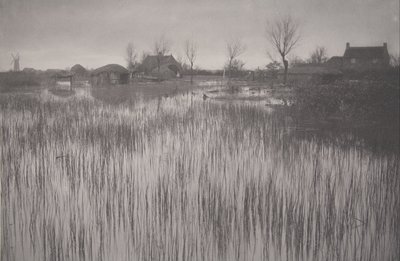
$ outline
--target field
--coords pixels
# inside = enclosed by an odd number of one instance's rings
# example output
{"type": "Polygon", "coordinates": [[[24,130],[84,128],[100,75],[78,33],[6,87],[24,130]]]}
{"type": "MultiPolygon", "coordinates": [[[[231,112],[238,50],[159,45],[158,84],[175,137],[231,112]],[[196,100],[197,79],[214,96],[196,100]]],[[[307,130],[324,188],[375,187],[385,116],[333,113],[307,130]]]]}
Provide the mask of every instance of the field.
{"type": "Polygon", "coordinates": [[[204,97],[190,88],[186,93],[177,87],[177,92],[157,96],[143,92],[112,96],[110,92],[79,90],[70,97],[59,97],[45,90],[33,94],[15,93],[0,94],[1,192],[1,260],[399,260],[400,254],[400,178],[399,153],[394,151],[374,150],[355,134],[347,133],[345,143],[342,136],[311,135],[307,129],[297,128],[285,113],[260,104],[226,102],[204,97]]]}

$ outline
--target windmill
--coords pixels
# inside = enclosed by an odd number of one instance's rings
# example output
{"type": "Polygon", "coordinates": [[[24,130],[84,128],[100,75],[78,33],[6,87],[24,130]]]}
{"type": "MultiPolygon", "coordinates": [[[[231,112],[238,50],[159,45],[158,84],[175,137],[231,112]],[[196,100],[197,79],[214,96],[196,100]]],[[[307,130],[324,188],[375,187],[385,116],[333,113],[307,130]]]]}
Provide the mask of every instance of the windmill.
{"type": "Polygon", "coordinates": [[[11,54],[12,58],[11,64],[13,64],[13,71],[20,71],[19,61],[20,59],[19,53],[18,53],[15,55],[11,54]]]}

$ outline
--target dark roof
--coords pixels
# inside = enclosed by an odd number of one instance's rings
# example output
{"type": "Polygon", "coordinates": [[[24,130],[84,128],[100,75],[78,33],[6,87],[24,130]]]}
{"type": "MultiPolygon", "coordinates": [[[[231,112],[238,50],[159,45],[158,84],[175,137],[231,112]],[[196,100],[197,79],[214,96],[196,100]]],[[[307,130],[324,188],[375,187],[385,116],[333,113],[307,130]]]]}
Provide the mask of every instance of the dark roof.
{"type": "Polygon", "coordinates": [[[116,64],[110,64],[103,66],[96,69],[92,72],[92,75],[96,75],[105,72],[115,72],[123,74],[128,74],[129,72],[127,69],[120,65],[116,64]]]}
{"type": "Polygon", "coordinates": [[[367,59],[384,58],[388,53],[387,48],[383,46],[375,46],[373,47],[349,47],[346,49],[343,57],[346,58],[362,58],[367,59]]]}
{"type": "Polygon", "coordinates": [[[342,61],[343,57],[339,56],[334,56],[330,58],[327,62],[330,63],[328,62],[333,62],[340,61],[338,62],[342,61]]]}
{"type": "Polygon", "coordinates": [[[81,65],[79,64],[75,64],[75,65],[71,67],[70,71],[74,73],[78,73],[78,74],[82,73],[86,73],[86,69],[81,65]]]}
{"type": "Polygon", "coordinates": [[[175,64],[181,71],[181,67],[180,65],[175,59],[172,55],[160,56],[160,57],[157,55],[148,55],[143,61],[140,67],[139,68],[140,70],[144,70],[146,68],[147,70],[151,70],[158,67],[158,59],[160,59],[160,66],[167,64],[175,64]]]}

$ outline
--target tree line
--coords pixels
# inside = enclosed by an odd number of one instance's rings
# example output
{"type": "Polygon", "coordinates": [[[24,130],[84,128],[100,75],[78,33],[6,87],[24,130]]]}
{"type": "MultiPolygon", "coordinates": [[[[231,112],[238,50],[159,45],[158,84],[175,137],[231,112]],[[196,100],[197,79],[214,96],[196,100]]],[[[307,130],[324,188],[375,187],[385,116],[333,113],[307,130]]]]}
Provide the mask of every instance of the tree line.
{"type": "MultiPolygon", "coordinates": [[[[269,45],[267,55],[273,61],[267,65],[266,69],[272,68],[275,70],[283,67],[284,71],[284,82],[286,82],[288,73],[289,63],[288,57],[298,45],[302,39],[302,34],[300,28],[300,23],[290,15],[286,15],[267,22],[265,28],[265,32],[266,40],[269,45]],[[275,56],[278,56],[280,61],[278,62],[275,56]]],[[[232,38],[226,42],[226,63],[224,67],[224,71],[230,80],[233,72],[242,70],[245,64],[239,57],[246,51],[246,45],[238,38],[232,38]]],[[[189,39],[184,42],[183,50],[186,61],[178,60],[190,74],[191,83],[193,79],[195,64],[198,57],[198,45],[194,40],[189,39]]],[[[290,63],[294,66],[300,64],[322,64],[328,60],[327,48],[321,46],[317,46],[306,61],[296,56],[291,59],[290,63]]],[[[159,71],[160,69],[161,58],[170,51],[171,44],[164,35],[154,41],[153,46],[152,54],[157,57],[157,65],[159,71]]],[[[126,54],[127,68],[132,71],[136,65],[144,60],[149,53],[142,53],[140,62],[138,62],[138,55],[132,42],[127,45],[126,54]]],[[[399,64],[399,57],[392,55],[391,60],[395,63],[399,64]]]]}

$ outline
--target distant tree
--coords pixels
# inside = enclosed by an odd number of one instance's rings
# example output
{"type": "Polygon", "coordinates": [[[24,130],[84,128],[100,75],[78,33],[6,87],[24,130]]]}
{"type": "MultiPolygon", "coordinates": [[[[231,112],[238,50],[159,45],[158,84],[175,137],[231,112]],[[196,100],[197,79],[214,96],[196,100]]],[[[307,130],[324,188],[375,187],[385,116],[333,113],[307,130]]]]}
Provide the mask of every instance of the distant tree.
{"type": "Polygon", "coordinates": [[[227,67],[229,75],[229,81],[231,77],[232,66],[235,59],[245,52],[246,48],[246,46],[238,39],[234,39],[230,41],[228,41],[226,46],[227,48],[227,52],[228,58],[227,67]]]}
{"type": "Polygon", "coordinates": [[[308,62],[306,61],[300,57],[298,56],[294,56],[290,58],[289,61],[290,65],[293,67],[294,67],[305,64],[308,62]]]}
{"type": "Polygon", "coordinates": [[[267,65],[266,66],[267,71],[272,77],[273,78],[277,78],[278,73],[279,71],[282,67],[280,63],[276,61],[272,61],[274,62],[271,62],[267,65]]]}
{"type": "Polygon", "coordinates": [[[185,54],[189,64],[190,68],[190,79],[191,85],[193,82],[193,69],[194,63],[197,57],[197,51],[198,49],[196,43],[190,40],[187,40],[185,43],[185,54]]]}
{"type": "Polygon", "coordinates": [[[132,72],[134,69],[136,63],[137,55],[134,45],[132,42],[129,42],[126,48],[126,57],[127,67],[130,72],[132,72]]]}
{"type": "Polygon", "coordinates": [[[148,55],[149,57],[149,53],[148,52],[142,51],[140,59],[140,63],[142,64],[144,60],[145,60],[148,55]]]}
{"type": "Polygon", "coordinates": [[[160,68],[161,62],[162,57],[166,55],[170,50],[170,42],[166,39],[164,35],[161,35],[154,43],[154,47],[153,52],[154,50],[154,55],[156,55],[157,59],[157,64],[158,72],[160,72],[160,68]]]}
{"type": "Polygon", "coordinates": [[[390,57],[390,65],[393,67],[397,67],[397,69],[400,65],[400,56],[399,54],[395,55],[397,54],[391,54],[390,57]]]}
{"type": "Polygon", "coordinates": [[[286,83],[287,79],[288,66],[289,64],[286,57],[297,45],[300,40],[301,36],[299,30],[299,23],[293,20],[291,16],[287,15],[287,16],[279,18],[271,22],[267,23],[266,31],[267,39],[270,43],[275,51],[280,55],[285,69],[284,74],[284,83],[286,83]]]}
{"type": "Polygon", "coordinates": [[[311,53],[310,58],[310,63],[315,64],[321,64],[327,61],[328,60],[327,51],[325,47],[321,46],[317,46],[315,50],[311,53]]]}
{"type": "Polygon", "coordinates": [[[239,74],[244,70],[245,63],[242,60],[238,59],[234,59],[231,63],[232,64],[226,63],[225,68],[225,70],[227,70],[233,75],[231,76],[239,74]]]}

